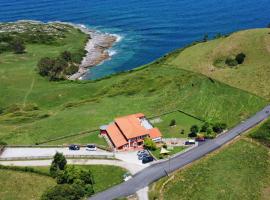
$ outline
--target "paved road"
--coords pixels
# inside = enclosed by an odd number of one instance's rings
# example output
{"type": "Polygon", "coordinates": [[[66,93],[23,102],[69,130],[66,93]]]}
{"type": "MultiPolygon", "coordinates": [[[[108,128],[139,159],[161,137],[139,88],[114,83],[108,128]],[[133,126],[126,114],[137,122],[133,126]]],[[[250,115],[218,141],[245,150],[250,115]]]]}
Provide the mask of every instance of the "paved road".
{"type": "Polygon", "coordinates": [[[154,164],[137,173],[133,178],[128,181],[113,187],[103,192],[96,194],[88,200],[109,200],[130,195],[143,188],[147,186],[151,183],[167,175],[168,172],[172,172],[194,161],[215,150],[219,148],[226,143],[230,141],[242,133],[246,131],[270,116],[270,105],[259,112],[252,117],[243,122],[231,130],[226,133],[215,139],[207,142],[191,150],[173,158],[168,161],[160,162],[161,163],[154,164]]]}

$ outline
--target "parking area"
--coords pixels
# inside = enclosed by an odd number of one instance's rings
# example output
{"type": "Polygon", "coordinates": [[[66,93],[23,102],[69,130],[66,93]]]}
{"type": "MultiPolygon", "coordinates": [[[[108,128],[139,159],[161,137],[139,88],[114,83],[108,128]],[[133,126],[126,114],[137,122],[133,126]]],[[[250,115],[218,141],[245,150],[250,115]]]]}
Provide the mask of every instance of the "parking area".
{"type": "Polygon", "coordinates": [[[66,156],[107,156],[109,157],[114,155],[112,154],[114,153],[99,149],[95,151],[87,151],[84,147],[79,150],[73,151],[75,150],[69,150],[69,148],[68,147],[58,148],[13,148],[7,147],[1,155],[0,158],[4,159],[7,158],[11,158],[9,159],[16,158],[23,158],[27,157],[35,159],[36,158],[49,157],[53,157],[56,152],[62,153],[66,156]]]}

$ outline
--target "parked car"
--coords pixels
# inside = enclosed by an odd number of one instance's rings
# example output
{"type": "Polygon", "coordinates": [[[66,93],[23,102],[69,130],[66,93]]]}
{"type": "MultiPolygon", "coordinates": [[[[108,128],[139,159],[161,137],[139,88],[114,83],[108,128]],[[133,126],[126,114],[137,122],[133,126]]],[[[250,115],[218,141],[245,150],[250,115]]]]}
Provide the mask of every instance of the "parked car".
{"type": "Polygon", "coordinates": [[[145,157],[148,157],[149,155],[149,153],[147,152],[140,154],[138,157],[139,160],[141,160],[145,157]]]}
{"type": "Polygon", "coordinates": [[[155,159],[151,156],[147,156],[142,159],[142,163],[145,164],[153,161],[155,159]]]}
{"type": "Polygon", "coordinates": [[[137,154],[139,156],[143,154],[149,153],[145,150],[140,150],[142,151],[138,151],[137,154]]]}
{"type": "Polygon", "coordinates": [[[78,145],[73,144],[69,146],[69,150],[80,150],[80,146],[78,145]]]}
{"type": "Polygon", "coordinates": [[[86,150],[89,151],[96,151],[97,149],[97,147],[93,144],[89,144],[86,146],[86,150]]]}
{"type": "Polygon", "coordinates": [[[192,139],[187,141],[186,140],[185,145],[192,145],[196,143],[195,140],[192,139]]]}
{"type": "Polygon", "coordinates": [[[128,172],[123,175],[123,180],[126,181],[127,181],[132,178],[131,174],[128,172]]]}
{"type": "Polygon", "coordinates": [[[203,137],[198,137],[197,136],[196,141],[200,142],[204,142],[205,140],[205,138],[203,137]]]}

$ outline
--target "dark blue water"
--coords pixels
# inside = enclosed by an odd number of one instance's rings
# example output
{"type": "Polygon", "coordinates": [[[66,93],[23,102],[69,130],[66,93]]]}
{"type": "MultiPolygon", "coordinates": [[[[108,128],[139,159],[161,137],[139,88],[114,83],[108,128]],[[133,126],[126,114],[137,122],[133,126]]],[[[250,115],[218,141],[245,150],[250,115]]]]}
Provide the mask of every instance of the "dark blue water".
{"type": "Polygon", "coordinates": [[[113,49],[116,53],[111,60],[105,62],[99,66],[92,68],[88,77],[95,78],[103,76],[108,74],[130,69],[150,62],[168,52],[200,39],[207,33],[212,36],[218,33],[229,33],[238,30],[250,28],[265,27],[270,21],[270,0],[167,0],[0,0],[0,21],[14,21],[24,19],[40,20],[45,22],[50,21],[62,21],[83,24],[102,31],[121,35],[122,39],[113,49]]]}

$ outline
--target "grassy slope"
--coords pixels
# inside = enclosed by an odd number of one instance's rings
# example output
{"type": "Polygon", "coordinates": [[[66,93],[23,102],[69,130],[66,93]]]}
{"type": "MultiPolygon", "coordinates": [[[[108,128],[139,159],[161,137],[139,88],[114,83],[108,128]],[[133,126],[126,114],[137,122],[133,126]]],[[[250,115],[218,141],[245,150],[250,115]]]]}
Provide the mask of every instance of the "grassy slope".
{"type": "MultiPolygon", "coordinates": [[[[123,176],[126,172],[126,170],[120,167],[115,166],[103,165],[75,165],[76,167],[84,169],[90,169],[93,175],[95,182],[94,188],[95,192],[100,192],[104,190],[120,183],[123,181],[123,176]],[[112,172],[113,170],[113,174],[112,172]]],[[[47,167],[35,167],[35,169],[37,169],[41,171],[49,173],[49,168],[47,167]]]]}
{"type": "Polygon", "coordinates": [[[260,128],[256,129],[251,132],[250,137],[251,137],[258,140],[259,141],[269,147],[270,147],[270,119],[268,119],[260,128]]]}
{"type": "Polygon", "coordinates": [[[182,52],[167,60],[167,64],[171,65],[174,67],[181,68],[201,73],[238,88],[245,90],[263,97],[270,100],[270,81],[269,77],[270,73],[270,29],[254,29],[252,30],[241,31],[233,34],[228,37],[214,40],[205,43],[201,43],[186,49],[182,52]],[[213,63],[216,59],[234,55],[243,51],[247,56],[244,64],[235,69],[228,68],[219,68],[213,67],[213,63]]]}
{"type": "Polygon", "coordinates": [[[195,200],[203,199],[214,200],[218,199],[223,200],[236,200],[240,199],[251,200],[260,199],[266,184],[269,184],[270,171],[269,154],[269,150],[259,144],[257,144],[243,139],[226,147],[220,152],[204,159],[185,169],[174,174],[174,178],[169,181],[162,190],[160,190],[161,186],[167,179],[163,179],[153,185],[150,195],[152,199],[156,196],[159,196],[159,190],[163,195],[164,199],[174,200],[175,199],[179,200],[182,199],[195,200]]]}
{"type": "Polygon", "coordinates": [[[160,117],[161,121],[157,123],[154,123],[154,126],[158,127],[163,134],[163,137],[168,138],[187,138],[189,133],[190,133],[190,127],[193,125],[198,125],[200,128],[203,123],[203,122],[199,120],[189,116],[183,113],[179,112],[174,112],[167,115],[162,116],[160,117]],[[170,124],[171,120],[174,120],[172,119],[176,120],[176,125],[171,127],[170,124]],[[184,134],[180,134],[181,130],[184,130],[184,134]]]}
{"type": "Polygon", "coordinates": [[[54,186],[55,182],[52,178],[35,174],[33,173],[19,172],[11,170],[2,170],[1,168],[0,173],[0,194],[1,200],[35,200],[39,199],[43,192],[49,187],[54,186]]]}
{"type": "MultiPolygon", "coordinates": [[[[55,183],[55,180],[49,177],[36,174],[28,172],[21,172],[10,170],[4,170],[0,169],[0,194],[1,200],[37,200],[48,187],[52,187],[55,183]]],[[[126,171],[119,167],[113,166],[97,165],[90,166],[75,166],[80,167],[86,169],[90,169],[92,172],[96,183],[94,186],[95,192],[99,192],[111,187],[122,182],[123,181],[122,176],[126,171]]],[[[44,172],[49,172],[49,167],[34,167],[37,169],[44,172]]]]}
{"type": "MultiPolygon", "coordinates": [[[[118,75],[95,82],[50,82],[36,74],[34,69],[39,58],[45,56],[57,56],[61,51],[68,49],[75,51],[83,45],[86,36],[76,31],[72,31],[63,41],[63,46],[55,46],[27,45],[27,54],[19,55],[8,53],[0,55],[0,76],[1,80],[0,89],[0,106],[5,107],[14,104],[26,105],[35,104],[40,108],[36,111],[21,111],[14,113],[0,116],[0,139],[12,144],[32,144],[61,136],[77,133],[83,131],[97,129],[101,124],[106,124],[117,116],[139,112],[143,112],[149,116],[158,115],[175,109],[179,109],[209,121],[219,121],[224,122],[231,126],[255,112],[266,104],[265,100],[253,95],[234,88],[216,81],[211,81],[205,76],[179,69],[169,68],[161,62],[157,62],[139,70],[118,75]]],[[[90,143],[87,137],[82,142],[90,143]]]]}

